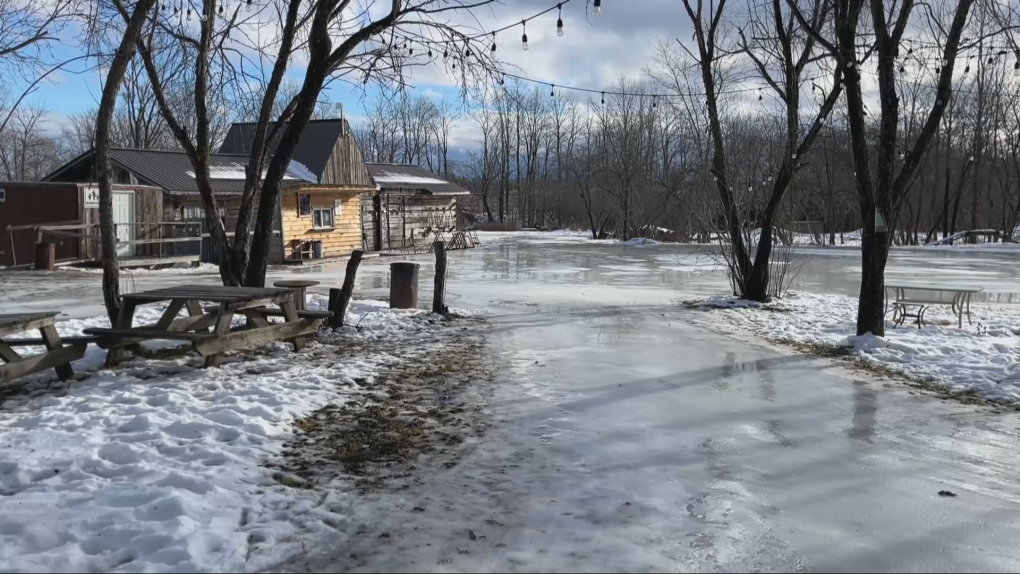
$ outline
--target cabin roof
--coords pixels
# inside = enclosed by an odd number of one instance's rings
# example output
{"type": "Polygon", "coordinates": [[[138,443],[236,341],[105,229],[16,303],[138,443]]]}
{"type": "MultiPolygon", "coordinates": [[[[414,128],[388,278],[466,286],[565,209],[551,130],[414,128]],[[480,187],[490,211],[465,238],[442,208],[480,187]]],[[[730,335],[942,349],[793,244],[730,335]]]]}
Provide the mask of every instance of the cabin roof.
{"type": "Polygon", "coordinates": [[[470,194],[469,190],[429,172],[418,166],[406,164],[371,162],[366,162],[369,173],[377,185],[384,191],[407,189],[425,192],[432,195],[466,195],[470,194]]]}

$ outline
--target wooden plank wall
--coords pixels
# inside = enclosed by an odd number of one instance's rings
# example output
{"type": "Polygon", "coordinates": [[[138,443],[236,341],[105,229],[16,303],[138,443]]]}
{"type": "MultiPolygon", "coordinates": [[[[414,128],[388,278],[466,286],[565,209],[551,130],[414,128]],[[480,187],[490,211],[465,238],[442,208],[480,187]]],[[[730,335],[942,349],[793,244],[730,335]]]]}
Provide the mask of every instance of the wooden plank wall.
{"type": "Polygon", "coordinates": [[[297,259],[299,254],[294,253],[302,241],[321,241],[323,245],[323,257],[336,257],[349,255],[351,251],[362,248],[360,197],[358,190],[299,190],[289,189],[281,192],[281,217],[282,221],[284,254],[287,259],[297,259]],[[313,230],[313,218],[311,214],[304,216],[298,216],[298,194],[311,194],[311,209],[328,207],[333,208],[335,199],[342,200],[341,217],[334,216],[334,228],[330,230],[313,230]]]}
{"type": "Polygon", "coordinates": [[[450,230],[457,227],[456,197],[397,193],[384,193],[381,208],[381,217],[383,221],[382,238],[383,249],[399,249],[408,247],[412,238],[420,242],[434,239],[437,231],[442,231],[445,237],[449,240],[450,230]]]}
{"type": "Polygon", "coordinates": [[[348,126],[345,135],[339,137],[324,168],[320,183],[322,184],[356,186],[373,186],[374,182],[369,174],[361,153],[348,126]]]}
{"type": "MultiPolygon", "coordinates": [[[[160,224],[163,220],[162,190],[158,188],[137,188],[135,192],[135,214],[136,222],[150,224],[136,226],[135,240],[157,239],[162,237],[162,228],[160,224]]],[[[161,246],[158,244],[144,245],[135,245],[135,255],[159,255],[161,246]]],[[[163,245],[164,251],[167,246],[163,245]]]]}
{"type": "Polygon", "coordinates": [[[376,251],[380,249],[377,237],[377,215],[374,206],[374,192],[362,193],[360,197],[362,244],[362,249],[366,252],[376,251]]]}

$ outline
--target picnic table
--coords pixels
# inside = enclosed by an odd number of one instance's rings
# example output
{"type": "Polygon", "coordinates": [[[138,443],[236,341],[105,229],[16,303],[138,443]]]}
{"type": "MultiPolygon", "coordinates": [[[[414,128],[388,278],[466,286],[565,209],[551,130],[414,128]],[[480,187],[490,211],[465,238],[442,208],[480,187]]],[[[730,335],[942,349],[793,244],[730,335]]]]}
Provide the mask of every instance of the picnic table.
{"type": "Polygon", "coordinates": [[[297,311],[291,290],[279,288],[228,287],[213,285],[185,285],[125,295],[121,296],[121,309],[114,327],[85,329],[85,334],[101,336],[98,346],[109,349],[107,364],[113,366],[122,360],[125,347],[147,340],[181,340],[191,342],[195,350],[205,358],[205,367],[219,367],[224,351],[248,348],[276,340],[290,340],[297,351],[305,345],[304,336],[315,332],[324,319],[333,315],[327,311],[297,311]],[[166,310],[155,324],[132,327],[135,310],[139,305],[168,303],[166,310]],[[243,315],[247,321],[247,329],[231,331],[233,315],[243,315]],[[280,323],[269,323],[269,316],[282,316],[285,320],[280,323]],[[188,317],[177,317],[186,308],[188,317]],[[202,303],[212,303],[212,307],[203,307],[202,303]]]}
{"type": "Polygon", "coordinates": [[[0,383],[5,383],[30,374],[53,368],[61,380],[69,380],[74,374],[70,363],[83,357],[87,342],[76,342],[66,346],[62,341],[55,327],[55,318],[58,312],[35,312],[37,313],[0,314],[0,358],[5,364],[0,367],[0,383]],[[12,349],[12,342],[19,339],[9,339],[5,342],[2,337],[38,329],[42,338],[33,342],[45,347],[46,353],[24,357],[12,349]]]}
{"type": "Polygon", "coordinates": [[[275,287],[285,288],[291,290],[294,294],[295,305],[296,309],[300,311],[305,310],[306,305],[305,298],[306,288],[313,287],[319,285],[319,281],[309,280],[281,280],[274,283],[275,287]]]}
{"type": "Polygon", "coordinates": [[[950,305],[954,314],[958,319],[958,326],[962,328],[962,319],[965,314],[971,324],[970,303],[973,294],[981,292],[984,288],[972,286],[955,284],[914,282],[887,281],[885,285],[886,293],[886,308],[888,309],[890,291],[894,297],[892,302],[894,327],[902,324],[906,318],[914,318],[919,329],[925,325],[924,314],[931,307],[937,305],[950,305]],[[916,307],[916,312],[909,312],[916,307]]]}

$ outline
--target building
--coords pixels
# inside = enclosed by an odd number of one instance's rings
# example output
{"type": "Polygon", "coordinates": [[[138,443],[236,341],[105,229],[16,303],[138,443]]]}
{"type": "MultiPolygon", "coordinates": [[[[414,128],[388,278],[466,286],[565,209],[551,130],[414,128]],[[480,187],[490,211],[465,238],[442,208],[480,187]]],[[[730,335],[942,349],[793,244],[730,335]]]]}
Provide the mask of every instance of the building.
{"type": "MultiPolygon", "coordinates": [[[[42,241],[55,244],[56,261],[71,261],[93,258],[97,255],[99,214],[98,187],[94,184],[50,182],[0,182],[0,231],[5,235],[0,241],[0,266],[25,265],[33,262],[35,242],[42,241]]],[[[114,216],[118,238],[123,241],[135,238],[146,239],[154,236],[151,227],[133,225],[137,222],[151,219],[150,213],[158,213],[162,199],[160,189],[141,185],[113,185],[114,216]]],[[[117,251],[123,257],[146,256],[154,251],[153,245],[122,244],[117,251]]]]}
{"type": "MultiPolygon", "coordinates": [[[[270,255],[270,262],[275,263],[321,257],[345,256],[362,245],[360,222],[360,195],[375,189],[346,121],[342,119],[310,121],[284,178],[274,229],[276,237],[270,255]]],[[[204,210],[191,163],[184,152],[113,148],[111,154],[116,183],[121,185],[125,203],[144,204],[145,210],[137,208],[124,213],[119,226],[132,231],[124,237],[128,241],[196,235],[204,229],[204,210]],[[143,201],[132,188],[153,188],[159,190],[159,200],[147,196],[143,201]]],[[[210,155],[210,174],[213,192],[229,233],[235,228],[254,124],[240,123],[231,127],[218,153],[210,155]]],[[[95,181],[94,151],[89,150],[44,178],[49,182],[90,183],[95,181]]],[[[175,254],[200,250],[198,242],[170,242],[175,254]]],[[[207,260],[212,252],[207,246],[203,251],[207,260]]],[[[271,155],[275,149],[274,141],[269,150],[271,155]]]]}
{"type": "MultiPolygon", "coordinates": [[[[299,142],[293,157],[294,162],[298,162],[312,181],[289,186],[281,192],[279,212],[282,248],[287,260],[299,260],[315,256],[316,243],[321,247],[321,257],[346,256],[352,251],[363,247],[360,216],[362,195],[374,192],[375,188],[347,122],[343,119],[311,120],[299,142]]],[[[238,123],[231,126],[219,153],[249,153],[255,127],[254,123],[238,123]]],[[[276,141],[270,146],[270,154],[275,151],[276,141]]]]}
{"type": "Polygon", "coordinates": [[[379,191],[371,197],[371,203],[363,196],[361,217],[365,249],[369,251],[396,250],[409,249],[428,244],[440,237],[446,237],[458,228],[458,198],[469,195],[469,191],[415,165],[367,162],[367,169],[379,191]]]}

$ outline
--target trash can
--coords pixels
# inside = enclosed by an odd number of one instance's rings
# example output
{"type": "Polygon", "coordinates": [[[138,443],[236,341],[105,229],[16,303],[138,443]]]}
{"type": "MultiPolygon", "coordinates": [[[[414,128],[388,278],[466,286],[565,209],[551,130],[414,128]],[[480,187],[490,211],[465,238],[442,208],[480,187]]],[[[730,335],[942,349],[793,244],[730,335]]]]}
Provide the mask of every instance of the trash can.
{"type": "Polygon", "coordinates": [[[313,241],[312,243],[313,259],[319,259],[323,258],[323,243],[320,241],[313,241]]]}
{"type": "Polygon", "coordinates": [[[390,309],[412,309],[417,307],[417,301],[419,264],[407,262],[397,262],[391,264],[390,291],[390,309]]]}
{"type": "Polygon", "coordinates": [[[35,264],[34,266],[36,270],[49,270],[51,271],[55,269],[55,245],[51,243],[42,242],[35,245],[35,264]]]}

